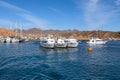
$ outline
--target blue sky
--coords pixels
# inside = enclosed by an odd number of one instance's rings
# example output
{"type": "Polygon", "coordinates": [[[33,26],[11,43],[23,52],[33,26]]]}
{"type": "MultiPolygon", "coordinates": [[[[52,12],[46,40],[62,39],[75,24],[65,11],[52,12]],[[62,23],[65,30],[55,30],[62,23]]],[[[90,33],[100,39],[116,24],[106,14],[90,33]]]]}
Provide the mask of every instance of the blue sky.
{"type": "Polygon", "coordinates": [[[120,0],[0,0],[0,27],[8,28],[12,28],[21,27],[21,25],[23,29],[27,29],[35,27],[37,28],[46,29],[58,29],[63,30],[67,29],[90,30],[103,30],[116,31],[120,31],[120,0]]]}

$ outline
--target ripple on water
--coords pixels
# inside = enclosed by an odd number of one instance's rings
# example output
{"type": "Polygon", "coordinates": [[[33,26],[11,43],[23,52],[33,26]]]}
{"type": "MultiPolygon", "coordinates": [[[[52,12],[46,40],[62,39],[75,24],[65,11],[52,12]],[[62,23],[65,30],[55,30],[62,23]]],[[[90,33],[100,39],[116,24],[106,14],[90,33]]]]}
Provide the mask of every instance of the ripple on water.
{"type": "Polygon", "coordinates": [[[53,72],[54,69],[53,68],[49,63],[45,63],[43,55],[42,57],[40,56],[32,56],[28,55],[30,56],[19,56],[19,57],[17,56],[5,58],[6,59],[2,61],[0,67],[0,73],[1,73],[0,77],[1,75],[0,79],[5,80],[3,79],[14,80],[19,80],[17,79],[24,80],[28,79],[31,80],[40,80],[40,79],[44,80],[48,79],[49,80],[58,80],[62,78],[62,75],[58,73],[56,72],[58,71],[55,71],[53,72]]]}
{"type": "Polygon", "coordinates": [[[120,57],[119,59],[120,53],[120,47],[119,49],[120,44],[115,43],[115,41],[112,45],[112,43],[103,45],[90,45],[83,43],[85,44],[79,44],[78,48],[74,48],[60,49],[59,48],[55,49],[47,49],[39,47],[39,40],[38,42],[34,42],[27,44],[4,44],[0,45],[0,80],[83,80],[119,80],[120,78],[120,57]],[[93,50],[90,54],[87,50],[88,47],[92,47],[94,49],[93,50]]]}

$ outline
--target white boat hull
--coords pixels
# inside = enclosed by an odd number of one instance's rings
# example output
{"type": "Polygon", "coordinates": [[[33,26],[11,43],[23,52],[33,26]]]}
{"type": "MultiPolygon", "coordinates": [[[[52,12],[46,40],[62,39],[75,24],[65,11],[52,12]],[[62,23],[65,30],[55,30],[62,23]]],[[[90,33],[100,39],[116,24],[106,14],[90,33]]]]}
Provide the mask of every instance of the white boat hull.
{"type": "Polygon", "coordinates": [[[12,39],[12,41],[11,39],[12,43],[18,43],[20,41],[17,39],[12,39]]]}
{"type": "Polygon", "coordinates": [[[91,39],[86,43],[91,44],[106,44],[104,43],[108,42],[101,39],[97,38],[93,38],[91,39]]]}
{"type": "Polygon", "coordinates": [[[47,37],[42,37],[40,41],[40,46],[47,48],[54,48],[55,46],[55,39],[49,36],[45,36],[47,37]]]}
{"type": "Polygon", "coordinates": [[[67,43],[67,47],[77,47],[78,45],[78,43],[67,43]]]}
{"type": "Polygon", "coordinates": [[[54,48],[54,44],[42,43],[40,43],[40,46],[47,48],[54,48]]]}
{"type": "Polygon", "coordinates": [[[11,39],[6,39],[6,43],[11,43],[11,39]]]}
{"type": "Polygon", "coordinates": [[[105,44],[107,42],[94,42],[96,43],[92,42],[86,42],[89,44],[105,44]]]}
{"type": "Polygon", "coordinates": [[[68,47],[67,46],[67,44],[63,43],[64,44],[57,43],[56,42],[55,47],[64,48],[68,47]]]}

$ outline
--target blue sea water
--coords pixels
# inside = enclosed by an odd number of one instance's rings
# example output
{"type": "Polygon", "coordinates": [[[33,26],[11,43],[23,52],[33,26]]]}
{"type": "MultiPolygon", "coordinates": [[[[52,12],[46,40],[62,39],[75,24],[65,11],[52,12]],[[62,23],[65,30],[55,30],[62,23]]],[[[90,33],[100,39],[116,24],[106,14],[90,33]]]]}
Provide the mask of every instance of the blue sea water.
{"type": "Polygon", "coordinates": [[[111,41],[106,44],[102,45],[89,45],[85,43],[87,41],[81,41],[81,42],[78,47],[79,48],[61,48],[49,49],[43,48],[39,46],[39,41],[31,41],[26,43],[20,44],[1,44],[0,47],[0,80],[120,80],[120,41],[111,41]],[[88,52],[88,47],[92,47],[93,49],[93,51],[92,52],[88,52]]]}

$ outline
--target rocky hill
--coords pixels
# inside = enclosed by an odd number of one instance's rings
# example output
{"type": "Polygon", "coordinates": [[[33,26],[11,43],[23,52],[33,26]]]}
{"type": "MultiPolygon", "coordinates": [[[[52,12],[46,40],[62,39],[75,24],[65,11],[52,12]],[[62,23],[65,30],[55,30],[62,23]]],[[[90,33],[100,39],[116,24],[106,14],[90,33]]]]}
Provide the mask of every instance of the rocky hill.
{"type": "Polygon", "coordinates": [[[5,36],[3,37],[11,36],[15,35],[15,32],[11,30],[4,28],[0,28],[0,36],[5,36]]]}
{"type": "Polygon", "coordinates": [[[36,28],[31,28],[33,29],[23,30],[24,33],[28,35],[28,34],[35,35],[41,37],[39,36],[49,35],[47,34],[53,35],[59,37],[59,36],[68,37],[72,36],[77,39],[88,39],[92,37],[97,37],[105,39],[108,38],[114,38],[112,37],[119,39],[120,39],[120,32],[105,31],[98,30],[90,31],[86,31],[72,30],[51,30],[53,29],[49,30],[43,30],[36,28]]]}
{"type": "MultiPolygon", "coordinates": [[[[61,36],[64,37],[70,37],[71,36],[77,39],[88,39],[92,37],[97,37],[105,39],[108,38],[114,38],[112,37],[119,39],[120,39],[120,32],[105,31],[98,30],[90,31],[86,31],[72,30],[51,30],[53,29],[49,30],[42,30],[38,28],[31,28],[33,29],[23,30],[22,29],[22,34],[27,37],[31,39],[35,39],[45,35],[53,35],[57,37],[61,36]]],[[[13,31],[8,29],[2,28],[0,28],[0,36],[14,36],[16,35],[15,31],[17,30],[13,30],[13,31]]],[[[19,31],[21,30],[17,29],[18,34],[21,32],[19,31]]]]}

